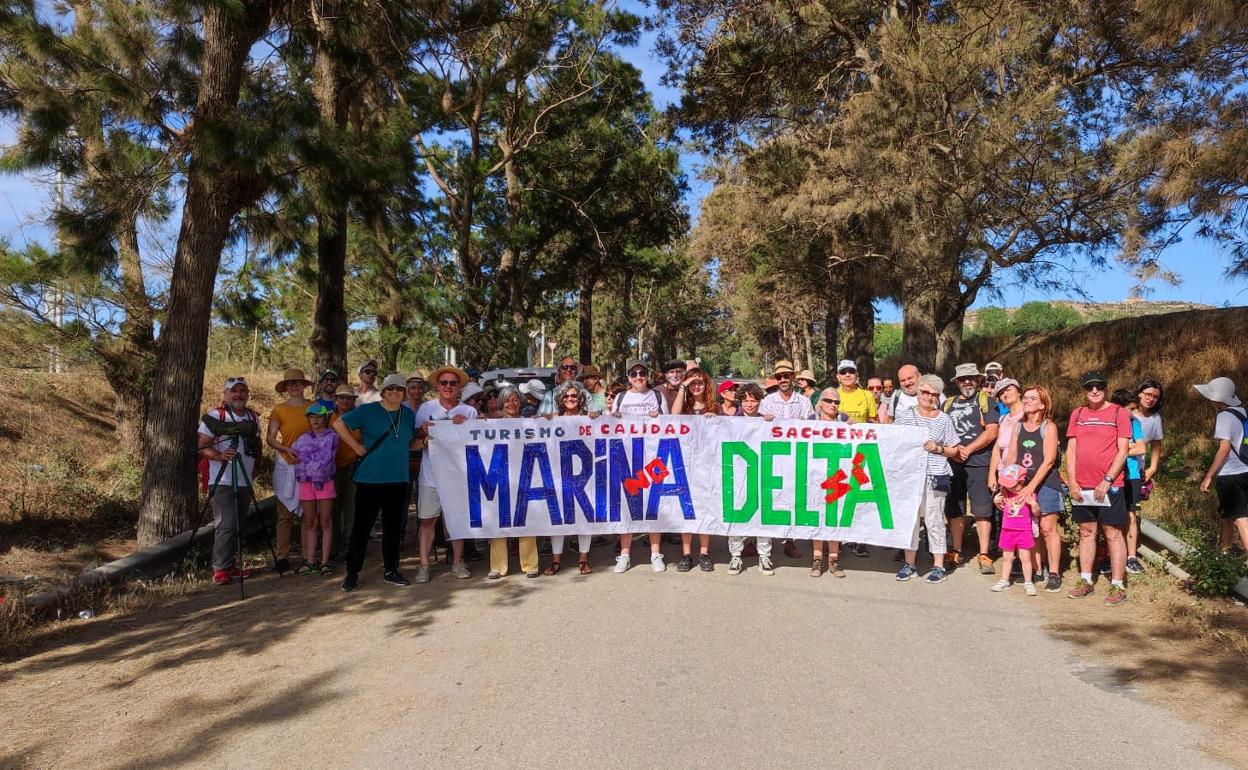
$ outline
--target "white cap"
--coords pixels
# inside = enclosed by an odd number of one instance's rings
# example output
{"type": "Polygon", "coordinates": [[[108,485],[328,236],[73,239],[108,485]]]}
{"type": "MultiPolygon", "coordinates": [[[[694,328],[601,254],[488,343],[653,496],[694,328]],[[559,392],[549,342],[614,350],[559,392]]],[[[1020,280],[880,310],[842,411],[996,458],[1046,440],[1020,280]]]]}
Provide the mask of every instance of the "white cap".
{"type": "Polygon", "coordinates": [[[1217,377],[1207,383],[1194,385],[1195,389],[1203,396],[1211,401],[1223,403],[1229,406],[1240,406],[1241,402],[1236,395],[1236,387],[1233,381],[1226,377],[1217,377]]]}
{"type": "Polygon", "coordinates": [[[854,361],[850,359],[844,359],[839,362],[837,369],[838,373],[846,369],[850,369],[857,372],[857,367],[854,361]]]}
{"type": "Polygon", "coordinates": [[[465,402],[471,398],[484,392],[482,387],[478,384],[470,381],[468,384],[463,387],[460,393],[460,398],[461,402],[465,402]]]}
{"type": "Polygon", "coordinates": [[[986,373],[994,371],[1000,372],[1003,371],[1003,366],[999,362],[993,361],[986,364],[984,368],[984,372],[986,373]]]}
{"type": "Polygon", "coordinates": [[[522,394],[529,395],[540,398],[544,396],[547,389],[545,384],[541,379],[533,378],[526,382],[521,384],[518,389],[522,394]]]}

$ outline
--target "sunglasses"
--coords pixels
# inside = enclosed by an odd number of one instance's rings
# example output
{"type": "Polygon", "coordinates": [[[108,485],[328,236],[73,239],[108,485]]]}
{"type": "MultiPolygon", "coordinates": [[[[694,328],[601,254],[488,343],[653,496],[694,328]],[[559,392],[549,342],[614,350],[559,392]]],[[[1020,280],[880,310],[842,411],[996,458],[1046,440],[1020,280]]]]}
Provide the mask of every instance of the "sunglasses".
{"type": "Polygon", "coordinates": [[[579,401],[581,397],[577,394],[567,394],[563,396],[563,400],[570,400],[568,399],[579,401]]]}
{"type": "Polygon", "coordinates": [[[1105,392],[1107,385],[1103,383],[1090,383],[1084,385],[1083,388],[1085,392],[1091,392],[1095,391],[1100,392],[1105,392]]]}
{"type": "Polygon", "coordinates": [[[883,388],[882,386],[870,386],[866,389],[872,392],[882,392],[883,388]]]}
{"type": "Polygon", "coordinates": [[[322,378],[322,382],[338,382],[339,378],[335,376],[327,376],[322,378]]]}
{"type": "Polygon", "coordinates": [[[459,379],[455,380],[439,380],[437,384],[442,387],[450,387],[459,385],[459,379]]]}
{"type": "Polygon", "coordinates": [[[575,365],[560,365],[558,368],[561,370],[575,371],[578,367],[575,365]]]}
{"type": "Polygon", "coordinates": [[[854,369],[843,369],[838,371],[838,375],[843,374],[857,374],[857,371],[854,369]]]}
{"type": "Polygon", "coordinates": [[[779,373],[775,375],[775,379],[780,380],[788,380],[793,378],[793,374],[786,372],[784,373],[779,373]]]}
{"type": "Polygon", "coordinates": [[[390,392],[392,391],[405,392],[405,388],[403,386],[394,385],[383,388],[382,392],[390,392]]]}
{"type": "Polygon", "coordinates": [[[634,370],[627,373],[630,378],[645,377],[647,373],[645,370],[634,370]]]}
{"type": "Polygon", "coordinates": [[[360,374],[365,375],[374,376],[378,373],[376,369],[365,369],[360,372],[360,374]]]}
{"type": "Polygon", "coordinates": [[[836,404],[842,403],[838,399],[822,398],[821,400],[823,403],[836,404]]]}
{"type": "Polygon", "coordinates": [[[927,390],[923,390],[919,389],[919,395],[922,396],[936,397],[940,395],[938,392],[927,390]]]}

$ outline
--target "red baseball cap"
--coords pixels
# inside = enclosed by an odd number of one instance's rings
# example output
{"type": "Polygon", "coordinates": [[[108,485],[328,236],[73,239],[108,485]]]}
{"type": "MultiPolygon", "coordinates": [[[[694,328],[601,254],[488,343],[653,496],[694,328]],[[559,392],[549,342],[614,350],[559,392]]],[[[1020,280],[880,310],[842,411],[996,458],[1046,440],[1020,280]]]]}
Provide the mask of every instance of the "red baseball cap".
{"type": "Polygon", "coordinates": [[[730,379],[726,379],[719,384],[717,391],[720,396],[727,390],[736,388],[736,383],[730,379]]]}

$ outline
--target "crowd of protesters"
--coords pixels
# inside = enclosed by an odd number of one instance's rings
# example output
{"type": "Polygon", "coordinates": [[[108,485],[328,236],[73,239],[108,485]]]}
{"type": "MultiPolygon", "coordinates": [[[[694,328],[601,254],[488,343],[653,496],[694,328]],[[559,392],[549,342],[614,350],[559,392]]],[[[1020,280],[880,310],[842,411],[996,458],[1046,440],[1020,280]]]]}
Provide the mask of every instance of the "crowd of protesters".
{"type": "MultiPolygon", "coordinates": [[[[1110,606],[1126,601],[1126,575],[1144,571],[1137,554],[1140,501],[1148,499],[1161,458],[1163,389],[1156,379],[1112,391],[1106,374],[1090,370],[1079,379],[1084,395],[1064,426],[1055,422],[1052,395],[1044,386],[1010,378],[999,362],[958,364],[950,387],[937,375],[906,364],[892,377],[869,377],[863,385],[852,359],[838,363],[835,384],[821,388],[814,374],[781,360],[764,381],[715,380],[694,361],[669,361],[655,371],[643,360],[629,361],[620,379],[610,383],[597,366],[563,358],[550,385],[540,380],[479,382],[476,372],[451,366],[379,378],[377,361],[366,361],[356,371],[359,387],[353,389],[336,371],[323,371],[314,382],[297,369],[287,370],[275,388],[284,399],[269,413],[263,441],[275,452],[273,482],[276,501],[276,569],[288,572],[296,522],[301,534],[302,563],[294,572],[332,574],[336,562],[344,563],[343,591],[355,590],[379,519],[383,581],[404,587],[410,583],[398,568],[410,508],[419,520],[417,584],[430,582],[434,549],[445,540],[441,501],[426,456],[430,427],[437,421],[585,416],[648,417],[667,415],[832,421],[916,426],[926,431],[926,476],[911,547],[897,552],[897,581],[944,582],[952,571],[963,568],[996,578],[989,587],[998,592],[1012,589],[1015,564],[1026,595],[1063,591],[1063,516],[1077,525],[1078,549],[1071,599],[1093,595],[1099,576],[1109,577],[1103,601],[1110,606]],[[923,542],[933,564],[921,578],[918,556],[923,542]]],[[[236,510],[248,508],[252,468],[260,447],[224,446],[210,425],[254,421],[258,436],[261,417],[249,408],[249,385],[238,376],[226,381],[223,401],[200,425],[200,445],[214,488],[212,505],[217,526],[212,558],[215,582],[228,583],[238,576],[236,510]]],[[[1223,546],[1248,541],[1248,417],[1229,378],[1194,386],[1216,409],[1214,433],[1219,446],[1200,488],[1216,491],[1220,502],[1223,546]]],[[[652,570],[665,571],[663,544],[681,545],[677,571],[714,571],[710,535],[685,533],[668,541],[656,532],[620,534],[616,539],[576,536],[578,572],[590,574],[590,546],[613,547],[617,574],[631,569],[634,540],[647,539],[652,570]]],[[[517,537],[520,571],[532,578],[561,571],[566,538],[556,535],[545,544],[545,570],[537,537],[517,537]]],[[[727,571],[738,575],[752,557],[763,575],[775,574],[771,538],[729,537],[727,571]]],[[[840,542],[812,540],[810,576],[846,577],[840,542]]],[[[449,572],[461,580],[472,576],[467,562],[481,557],[471,542],[449,541],[449,572]]],[[[489,579],[507,576],[512,551],[506,538],[489,543],[489,579]]],[[[845,543],[845,552],[868,556],[865,545],[845,543]]],[[[784,542],[786,556],[799,556],[799,542],[784,542]]]]}

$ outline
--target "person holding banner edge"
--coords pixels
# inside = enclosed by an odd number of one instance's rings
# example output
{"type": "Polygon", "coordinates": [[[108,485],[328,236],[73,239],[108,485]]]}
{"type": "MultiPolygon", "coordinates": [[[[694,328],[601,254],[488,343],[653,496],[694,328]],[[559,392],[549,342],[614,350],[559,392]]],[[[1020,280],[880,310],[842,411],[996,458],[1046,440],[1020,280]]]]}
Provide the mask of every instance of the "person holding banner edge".
{"type": "MultiPolygon", "coordinates": [[[[430,582],[430,557],[437,521],[442,513],[442,506],[428,458],[428,430],[436,421],[451,420],[455,425],[479,416],[473,407],[460,403],[460,392],[469,380],[467,373],[455,366],[444,366],[431,373],[430,379],[435,386],[437,397],[423,403],[416,413],[415,422],[420,426],[419,445],[423,452],[418,483],[418,501],[420,566],[417,573],[416,583],[430,582]]],[[[451,540],[452,558],[451,572],[458,580],[472,577],[464,561],[464,540],[451,540]]]]}
{"type": "Polygon", "coordinates": [[[894,423],[900,426],[910,425],[925,428],[929,434],[922,448],[928,453],[923,495],[910,546],[904,554],[905,562],[896,575],[897,581],[908,581],[917,575],[917,553],[920,519],[925,524],[929,550],[933,558],[933,566],[924,580],[930,584],[943,583],[947,578],[944,561],[947,551],[945,502],[950,489],[953,471],[949,459],[960,456],[959,438],[951,417],[940,409],[940,398],[944,388],[944,381],[934,373],[919,377],[918,394],[918,406],[907,409],[896,415],[894,423]]]}

